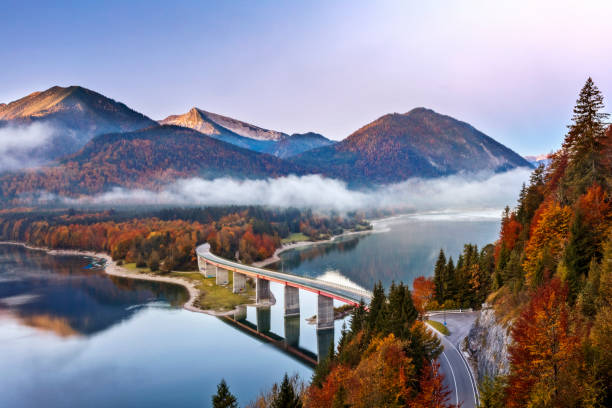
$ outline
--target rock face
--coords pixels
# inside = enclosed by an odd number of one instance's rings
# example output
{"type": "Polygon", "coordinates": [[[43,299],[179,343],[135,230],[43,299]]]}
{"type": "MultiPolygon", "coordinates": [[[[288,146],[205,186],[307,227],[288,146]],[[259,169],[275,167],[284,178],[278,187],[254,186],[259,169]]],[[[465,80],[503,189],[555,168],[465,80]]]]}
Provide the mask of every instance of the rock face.
{"type": "Polygon", "coordinates": [[[494,377],[500,375],[506,375],[509,371],[509,362],[508,347],[512,341],[510,333],[510,327],[501,324],[496,320],[494,309],[483,309],[471,329],[467,338],[467,350],[476,369],[477,382],[481,383],[485,377],[494,377]]]}
{"type": "Polygon", "coordinates": [[[175,125],[193,129],[219,140],[241,147],[263,153],[267,153],[282,158],[286,158],[316,148],[333,144],[334,142],[316,133],[296,134],[290,136],[281,132],[266,129],[228,117],[205,111],[194,107],[187,113],[180,115],[173,115],[161,120],[159,124],[175,125]]]}

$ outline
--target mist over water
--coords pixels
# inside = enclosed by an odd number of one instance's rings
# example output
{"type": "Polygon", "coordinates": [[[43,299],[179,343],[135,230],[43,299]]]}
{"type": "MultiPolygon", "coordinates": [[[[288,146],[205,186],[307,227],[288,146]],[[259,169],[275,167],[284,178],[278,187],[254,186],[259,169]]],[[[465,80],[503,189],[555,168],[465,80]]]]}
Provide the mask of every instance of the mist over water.
{"type": "Polygon", "coordinates": [[[466,175],[455,175],[434,179],[413,178],[403,182],[365,189],[351,189],[345,182],[316,175],[282,177],[273,179],[245,180],[222,178],[210,180],[199,178],[181,179],[157,191],[138,189],[115,188],[99,195],[76,198],[49,196],[40,196],[40,200],[58,200],[67,205],[92,205],[96,206],[139,205],[200,206],[231,205],[261,205],[275,207],[292,207],[322,210],[347,211],[388,208],[423,211],[493,209],[497,212],[506,205],[513,203],[522,183],[528,180],[531,169],[519,168],[503,173],[485,173],[466,175]]]}

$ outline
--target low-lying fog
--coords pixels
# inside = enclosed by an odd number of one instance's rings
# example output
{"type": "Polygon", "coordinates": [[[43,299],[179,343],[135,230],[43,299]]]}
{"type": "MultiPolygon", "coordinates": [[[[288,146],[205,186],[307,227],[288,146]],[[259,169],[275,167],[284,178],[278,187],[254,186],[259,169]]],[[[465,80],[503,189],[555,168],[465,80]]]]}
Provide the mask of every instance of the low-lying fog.
{"type": "Polygon", "coordinates": [[[529,179],[531,169],[521,168],[503,173],[470,175],[456,175],[435,179],[410,179],[403,182],[364,190],[350,189],[345,182],[316,175],[283,177],[274,179],[250,180],[240,180],[229,178],[209,179],[193,178],[180,180],[159,191],[117,188],[99,195],[76,199],[60,198],[67,205],[116,206],[121,205],[207,206],[214,205],[259,205],[281,207],[311,208],[317,210],[333,210],[341,212],[382,208],[391,208],[424,211],[468,211],[478,209],[490,209],[498,215],[501,208],[514,204],[522,183],[529,179]]]}

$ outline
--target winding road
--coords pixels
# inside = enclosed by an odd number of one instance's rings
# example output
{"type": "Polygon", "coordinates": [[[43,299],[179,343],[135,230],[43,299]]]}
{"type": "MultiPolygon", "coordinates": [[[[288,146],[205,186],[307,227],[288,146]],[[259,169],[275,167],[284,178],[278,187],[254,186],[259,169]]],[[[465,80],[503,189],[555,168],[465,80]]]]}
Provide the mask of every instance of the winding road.
{"type": "MultiPolygon", "coordinates": [[[[467,335],[472,324],[480,312],[463,312],[459,313],[446,313],[446,318],[447,326],[450,332],[450,336],[444,336],[434,329],[440,338],[445,350],[438,359],[440,366],[440,370],[445,376],[444,383],[451,392],[449,402],[455,404],[462,403],[461,408],[474,408],[478,406],[478,391],[475,379],[467,361],[460,351],[461,344],[467,335]]],[[[428,319],[444,323],[444,314],[433,313],[429,315],[428,319]]]]}

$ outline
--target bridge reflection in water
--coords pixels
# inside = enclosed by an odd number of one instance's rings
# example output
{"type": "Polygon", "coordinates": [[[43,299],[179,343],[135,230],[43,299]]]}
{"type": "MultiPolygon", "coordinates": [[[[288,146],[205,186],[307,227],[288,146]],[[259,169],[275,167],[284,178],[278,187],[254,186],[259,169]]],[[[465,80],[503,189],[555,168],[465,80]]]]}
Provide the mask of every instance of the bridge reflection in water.
{"type": "Polygon", "coordinates": [[[225,318],[225,320],[251,334],[271,343],[310,364],[315,364],[327,355],[335,338],[335,319],[334,302],[340,302],[357,306],[361,300],[368,304],[372,296],[371,292],[355,287],[246,265],[211,254],[209,244],[202,244],[196,250],[199,270],[205,277],[214,277],[217,285],[229,285],[231,273],[232,291],[238,293],[245,291],[248,279],[255,283],[256,300],[255,319],[249,318],[248,308],[241,310],[232,318],[225,318]],[[303,300],[305,296],[315,297],[316,313],[316,354],[306,349],[300,342],[302,321],[300,317],[303,300]],[[280,311],[273,306],[282,297],[280,315],[272,318],[273,310],[280,311]],[[276,323],[282,316],[284,324],[274,329],[276,323]],[[279,331],[284,333],[285,338],[278,335],[279,331]]]}
{"type": "Polygon", "coordinates": [[[316,353],[305,347],[300,346],[301,324],[308,325],[306,321],[301,319],[299,315],[287,316],[284,317],[284,337],[272,331],[271,327],[272,317],[271,307],[254,307],[256,316],[255,322],[250,321],[247,317],[247,306],[241,306],[233,316],[229,316],[221,317],[220,319],[236,328],[244,333],[274,346],[278,348],[287,354],[311,366],[314,366],[328,355],[331,346],[334,342],[335,338],[335,328],[315,330],[317,348],[316,353]]]}

